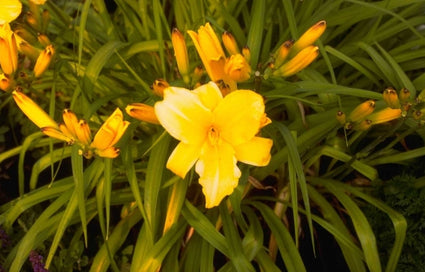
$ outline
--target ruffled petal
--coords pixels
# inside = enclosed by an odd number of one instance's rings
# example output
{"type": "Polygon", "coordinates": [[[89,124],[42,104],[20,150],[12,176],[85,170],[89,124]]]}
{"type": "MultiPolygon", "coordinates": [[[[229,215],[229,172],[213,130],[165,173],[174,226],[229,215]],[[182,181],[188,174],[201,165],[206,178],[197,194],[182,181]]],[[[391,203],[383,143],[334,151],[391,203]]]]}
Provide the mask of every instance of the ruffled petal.
{"type": "Polygon", "coordinates": [[[184,88],[171,87],[164,90],[164,98],[162,101],[155,103],[155,113],[161,125],[175,138],[185,143],[197,145],[205,140],[208,129],[211,125],[212,119],[212,112],[202,104],[198,95],[184,88]]]}
{"type": "Polygon", "coordinates": [[[211,208],[220,204],[221,200],[226,196],[231,194],[238,183],[241,173],[236,164],[236,160],[233,148],[227,142],[223,142],[216,145],[210,145],[209,143],[205,143],[202,150],[200,158],[196,164],[196,172],[200,175],[199,182],[203,188],[203,193],[205,196],[206,204],[206,208],[211,208]]]}
{"type": "Polygon", "coordinates": [[[237,90],[225,96],[222,102],[217,107],[214,112],[215,119],[214,121],[214,125],[220,132],[221,138],[229,142],[233,147],[249,141],[257,134],[264,120],[264,110],[265,108],[263,98],[258,94],[252,91],[246,90],[237,90]]]}
{"type": "Polygon", "coordinates": [[[166,167],[174,173],[182,178],[184,178],[188,172],[199,158],[201,150],[202,145],[193,145],[187,144],[180,142],[176,147],[170,156],[167,163],[166,167]]]}
{"type": "Polygon", "coordinates": [[[213,111],[223,98],[222,94],[216,83],[215,83],[211,81],[207,84],[202,85],[194,90],[192,92],[198,95],[203,105],[212,111],[213,111]]]}
{"type": "Polygon", "coordinates": [[[271,157],[270,152],[273,142],[271,139],[260,137],[254,137],[249,141],[234,147],[236,159],[244,163],[256,166],[266,166],[269,162],[271,157]]]}

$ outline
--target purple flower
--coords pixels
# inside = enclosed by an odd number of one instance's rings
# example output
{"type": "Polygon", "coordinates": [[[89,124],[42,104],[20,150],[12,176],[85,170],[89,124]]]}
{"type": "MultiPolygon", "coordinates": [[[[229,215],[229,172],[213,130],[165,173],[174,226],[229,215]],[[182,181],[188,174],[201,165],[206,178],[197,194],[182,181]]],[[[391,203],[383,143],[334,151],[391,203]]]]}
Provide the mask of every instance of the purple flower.
{"type": "Polygon", "coordinates": [[[44,267],[43,257],[36,252],[37,251],[32,250],[30,253],[29,260],[31,262],[32,266],[34,272],[47,272],[49,271],[45,268],[44,267]]]}

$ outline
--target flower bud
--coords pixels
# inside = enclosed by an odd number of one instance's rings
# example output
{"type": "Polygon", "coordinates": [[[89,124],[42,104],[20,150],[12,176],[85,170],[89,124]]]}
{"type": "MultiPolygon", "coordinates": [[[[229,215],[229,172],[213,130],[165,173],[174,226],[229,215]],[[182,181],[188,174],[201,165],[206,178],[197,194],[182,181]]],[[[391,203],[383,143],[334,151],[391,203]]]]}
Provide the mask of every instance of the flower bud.
{"type": "Polygon", "coordinates": [[[357,122],[362,120],[374,111],[375,107],[375,102],[372,100],[367,100],[359,105],[351,112],[349,116],[349,120],[353,122],[357,122]]]}
{"type": "Polygon", "coordinates": [[[412,114],[414,119],[417,120],[421,119],[423,116],[423,111],[421,110],[414,110],[412,114]]]}
{"type": "Polygon", "coordinates": [[[237,82],[240,82],[248,80],[250,78],[251,68],[244,57],[240,54],[235,54],[237,55],[231,55],[231,57],[226,60],[226,63],[224,67],[224,71],[230,78],[231,79],[237,82]]]}
{"type": "Polygon", "coordinates": [[[44,134],[48,136],[59,140],[64,141],[69,145],[72,145],[75,141],[75,139],[69,135],[64,133],[63,133],[62,129],[59,129],[51,127],[42,127],[41,130],[44,134]]]}
{"type": "Polygon", "coordinates": [[[34,76],[37,77],[41,76],[47,69],[50,64],[55,53],[55,49],[54,49],[53,45],[49,45],[42,51],[37,59],[37,60],[34,67],[34,76]]]}
{"type": "Polygon", "coordinates": [[[303,49],[313,44],[324,32],[326,28],[326,21],[322,20],[317,23],[308,29],[294,44],[291,49],[290,56],[292,57],[294,56],[303,49]]]}
{"type": "Polygon", "coordinates": [[[37,38],[41,45],[44,45],[42,46],[46,47],[51,44],[51,42],[50,40],[47,36],[47,35],[39,33],[37,36],[37,38]]]}
{"type": "Polygon", "coordinates": [[[15,89],[12,93],[13,98],[18,106],[27,117],[36,125],[40,128],[47,127],[51,127],[56,129],[60,129],[59,128],[56,122],[39,106],[32,100],[22,92],[15,89]]]}
{"type": "Polygon", "coordinates": [[[280,46],[275,54],[274,68],[279,68],[287,58],[289,54],[291,48],[293,44],[293,41],[291,40],[287,41],[286,41],[280,46]]]}
{"type": "Polygon", "coordinates": [[[372,125],[372,121],[368,119],[365,119],[361,121],[360,122],[355,124],[353,127],[354,130],[360,131],[364,131],[369,129],[372,125]]]}
{"type": "Polygon", "coordinates": [[[172,42],[176,59],[178,68],[180,73],[182,76],[184,81],[188,84],[190,80],[189,76],[189,61],[186,44],[184,38],[184,37],[180,31],[176,28],[174,28],[172,32],[172,42]]]}
{"type": "Polygon", "coordinates": [[[79,128],[79,122],[77,117],[74,112],[69,109],[65,109],[63,112],[63,115],[62,115],[64,123],[67,129],[72,136],[73,138],[77,138],[77,131],[79,128]]]}
{"type": "Polygon", "coordinates": [[[202,66],[201,65],[197,65],[199,66],[196,66],[192,74],[192,85],[194,85],[200,82],[201,79],[204,74],[204,70],[202,66]]]}
{"type": "Polygon", "coordinates": [[[273,72],[274,75],[278,76],[287,77],[293,75],[297,73],[306,67],[318,56],[319,52],[319,48],[316,46],[308,46],[300,51],[297,55],[273,72]]]}
{"type": "Polygon", "coordinates": [[[225,31],[222,35],[222,39],[224,46],[229,54],[232,55],[240,54],[240,51],[236,41],[233,35],[229,32],[225,31]]]}
{"type": "Polygon", "coordinates": [[[344,112],[340,111],[338,111],[336,115],[336,118],[338,122],[342,125],[344,125],[346,122],[346,116],[344,112]]]}
{"type": "Polygon", "coordinates": [[[399,108],[396,109],[389,107],[386,108],[381,110],[377,112],[373,113],[368,116],[368,118],[374,125],[377,124],[383,123],[399,118],[402,116],[402,110],[399,108]]]}
{"type": "Polygon", "coordinates": [[[395,109],[400,108],[400,102],[397,93],[394,89],[390,87],[384,90],[383,95],[384,100],[390,108],[391,108],[395,109]]]}
{"type": "Polygon", "coordinates": [[[126,112],[132,117],[139,120],[154,124],[159,124],[159,122],[155,113],[154,108],[155,107],[146,104],[140,103],[132,103],[125,108],[126,112]]]}
{"type": "Polygon", "coordinates": [[[10,78],[7,74],[1,73],[0,74],[0,89],[4,91],[8,91],[12,88],[13,88],[14,83],[13,79],[10,78]]]}
{"type": "Polygon", "coordinates": [[[33,46],[27,42],[23,40],[21,40],[18,44],[18,48],[23,54],[29,58],[35,62],[40,55],[41,53],[41,51],[33,46]]]}
{"type": "Polygon", "coordinates": [[[163,79],[158,79],[156,80],[155,80],[152,86],[153,92],[158,96],[163,97],[164,88],[165,89],[169,87],[169,83],[163,79]]]}
{"type": "Polygon", "coordinates": [[[18,66],[18,52],[16,38],[8,23],[7,24],[0,26],[0,64],[2,69],[4,73],[9,75],[13,74],[16,70],[18,66]]]}
{"type": "Polygon", "coordinates": [[[248,63],[250,62],[251,56],[251,52],[248,46],[244,46],[242,49],[242,54],[248,63]]]}
{"type": "Polygon", "coordinates": [[[402,88],[399,93],[399,98],[401,101],[402,102],[407,102],[410,98],[411,93],[410,92],[407,88],[402,88]]]}

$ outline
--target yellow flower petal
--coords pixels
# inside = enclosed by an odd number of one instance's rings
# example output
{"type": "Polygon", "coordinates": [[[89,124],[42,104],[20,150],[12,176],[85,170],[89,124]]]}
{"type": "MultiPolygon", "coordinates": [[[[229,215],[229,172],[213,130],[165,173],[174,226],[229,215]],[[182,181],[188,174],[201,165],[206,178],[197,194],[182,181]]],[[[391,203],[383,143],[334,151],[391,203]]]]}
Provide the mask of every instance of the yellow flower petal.
{"type": "Polygon", "coordinates": [[[175,138],[183,142],[197,145],[198,143],[203,142],[206,137],[208,129],[212,121],[212,114],[210,110],[203,105],[198,95],[184,88],[171,87],[164,90],[164,98],[162,101],[158,102],[154,105],[156,115],[161,125],[175,138]]]}
{"type": "Polygon", "coordinates": [[[110,147],[102,150],[97,149],[96,152],[97,155],[101,157],[108,158],[116,158],[119,154],[119,149],[114,147],[110,147]]]}
{"type": "Polygon", "coordinates": [[[257,93],[247,90],[237,90],[227,95],[217,107],[214,112],[215,117],[214,122],[214,126],[218,129],[221,138],[222,138],[234,146],[236,146],[249,141],[257,134],[264,121],[264,107],[265,109],[263,98],[257,93]]]}
{"type": "Polygon", "coordinates": [[[198,159],[200,155],[202,144],[198,145],[193,145],[187,144],[180,142],[176,147],[170,156],[167,163],[166,167],[174,173],[182,178],[184,178],[188,172],[192,167],[198,159]]]}
{"type": "Polygon", "coordinates": [[[15,90],[12,93],[14,99],[18,106],[27,117],[36,125],[40,128],[47,127],[51,127],[56,129],[60,129],[59,128],[56,122],[40,107],[32,100],[27,96],[21,92],[15,90]]]}
{"type": "Polygon", "coordinates": [[[218,104],[223,98],[222,94],[216,83],[215,83],[211,81],[207,84],[202,85],[194,90],[192,92],[198,95],[203,105],[212,111],[213,110],[215,109],[218,104]]]}
{"type": "Polygon", "coordinates": [[[260,137],[254,137],[248,142],[239,145],[234,147],[236,159],[244,163],[256,166],[266,166],[269,162],[271,157],[270,152],[273,142],[271,139],[260,137]]]}
{"type": "Polygon", "coordinates": [[[100,128],[96,134],[90,146],[99,150],[104,150],[111,147],[117,143],[124,133],[129,125],[129,121],[123,121],[123,115],[120,109],[118,107],[104,123],[100,128]]]}
{"type": "Polygon", "coordinates": [[[41,130],[44,134],[50,137],[55,138],[59,140],[67,142],[68,144],[72,144],[74,143],[74,139],[65,135],[61,130],[51,127],[42,127],[41,130]]]}
{"type": "Polygon", "coordinates": [[[203,146],[200,158],[195,167],[197,173],[200,175],[199,182],[202,186],[206,201],[205,208],[211,208],[220,204],[221,200],[232,193],[238,182],[241,173],[237,166],[233,148],[225,142],[220,143],[222,144],[214,145],[207,143],[203,146]]]}
{"type": "Polygon", "coordinates": [[[8,23],[16,19],[20,14],[22,10],[22,5],[21,1],[17,0],[2,0],[0,12],[0,25],[2,25],[6,23],[8,23]]]}

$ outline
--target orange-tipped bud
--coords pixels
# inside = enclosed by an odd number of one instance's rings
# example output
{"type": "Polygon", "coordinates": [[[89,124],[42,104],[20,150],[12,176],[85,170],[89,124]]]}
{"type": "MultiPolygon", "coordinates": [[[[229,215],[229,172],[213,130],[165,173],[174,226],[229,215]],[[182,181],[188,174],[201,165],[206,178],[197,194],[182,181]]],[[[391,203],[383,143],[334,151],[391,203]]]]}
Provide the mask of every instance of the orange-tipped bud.
{"type": "Polygon", "coordinates": [[[19,91],[15,90],[12,92],[13,98],[18,106],[27,117],[36,125],[40,128],[49,127],[56,128],[54,129],[59,129],[57,124],[45,111],[26,95],[19,91]]]}
{"type": "Polygon", "coordinates": [[[41,30],[41,26],[39,18],[37,18],[37,13],[27,12],[26,15],[26,20],[29,25],[34,29],[37,31],[39,31],[41,30]]]}
{"type": "Polygon", "coordinates": [[[400,108],[396,109],[389,107],[386,108],[381,110],[377,112],[373,113],[368,116],[368,118],[372,123],[373,125],[383,123],[388,122],[392,120],[400,118],[402,115],[402,111],[400,108]]]}
{"type": "Polygon", "coordinates": [[[41,52],[41,51],[33,46],[27,42],[23,40],[21,40],[18,44],[18,48],[20,52],[21,52],[26,56],[31,59],[31,60],[36,61],[39,56],[40,56],[41,52]]]}
{"type": "Polygon", "coordinates": [[[79,127],[79,122],[77,117],[74,112],[69,109],[65,109],[62,116],[63,118],[63,120],[67,129],[72,136],[73,138],[77,138],[77,131],[79,127]]]}
{"type": "Polygon", "coordinates": [[[235,54],[237,55],[231,55],[231,57],[226,60],[226,65],[225,63],[224,70],[225,74],[227,74],[231,80],[233,80],[237,82],[242,82],[247,80],[250,78],[251,68],[250,66],[244,57],[240,54],[235,54]]]}
{"type": "Polygon", "coordinates": [[[178,68],[180,73],[182,76],[184,81],[188,84],[190,80],[189,76],[189,61],[186,44],[184,37],[180,31],[176,28],[174,28],[172,32],[172,42],[176,59],[178,68]]]}
{"type": "Polygon", "coordinates": [[[159,122],[155,113],[154,108],[155,107],[146,104],[140,103],[133,103],[129,105],[128,105],[125,110],[130,116],[141,121],[143,121],[154,124],[159,124],[159,122]]]}
{"type": "Polygon", "coordinates": [[[250,62],[251,56],[251,52],[248,46],[244,46],[242,49],[242,54],[248,63],[250,62]]]}
{"type": "Polygon", "coordinates": [[[222,35],[222,39],[224,46],[229,54],[232,55],[240,54],[240,51],[236,41],[233,35],[229,32],[225,31],[222,35]]]}
{"type": "Polygon", "coordinates": [[[293,41],[289,40],[290,41],[285,41],[278,49],[274,56],[275,60],[273,64],[274,64],[274,68],[276,68],[280,67],[287,58],[289,55],[290,50],[293,45],[293,41]]]}
{"type": "Polygon", "coordinates": [[[417,120],[421,119],[423,116],[423,111],[421,110],[414,110],[412,114],[414,119],[417,120]]]}
{"type": "Polygon", "coordinates": [[[399,98],[401,101],[402,102],[407,102],[410,98],[411,93],[410,92],[407,88],[402,88],[399,93],[399,98]]]}
{"type": "Polygon", "coordinates": [[[41,76],[47,69],[49,66],[52,60],[55,53],[55,49],[54,49],[53,45],[49,45],[42,51],[37,59],[37,60],[34,67],[34,76],[37,77],[41,76]]]}
{"type": "Polygon", "coordinates": [[[383,98],[389,107],[395,109],[400,108],[400,102],[397,93],[392,87],[385,89],[383,93],[383,98]]]}
{"type": "Polygon", "coordinates": [[[317,23],[308,29],[294,44],[291,49],[290,56],[292,57],[305,48],[313,44],[324,32],[326,28],[326,21],[322,20],[317,23]]]}
{"type": "Polygon", "coordinates": [[[0,26],[0,65],[4,73],[9,75],[13,74],[16,70],[18,66],[18,51],[16,39],[15,35],[10,28],[9,24],[5,24],[0,26]]]}
{"type": "Polygon", "coordinates": [[[336,115],[336,118],[341,125],[344,125],[346,122],[346,116],[344,112],[340,111],[338,111],[336,115]]]}
{"type": "Polygon", "coordinates": [[[47,35],[39,33],[37,36],[38,41],[45,47],[46,47],[51,44],[51,42],[49,38],[48,39],[47,35]]]}
{"type": "Polygon", "coordinates": [[[0,15],[0,25],[3,25],[11,22],[17,18],[20,14],[22,10],[22,4],[20,0],[2,0],[1,4],[0,15]]]}
{"type": "Polygon", "coordinates": [[[155,80],[152,86],[153,92],[158,96],[163,97],[164,88],[165,89],[169,87],[169,83],[163,79],[158,79],[156,80],[155,80]]]}
{"type": "Polygon", "coordinates": [[[3,73],[0,73],[0,89],[4,91],[8,91],[13,88],[14,83],[13,79],[12,79],[7,75],[3,73]]]}
{"type": "Polygon", "coordinates": [[[375,107],[375,101],[371,100],[367,100],[359,105],[355,108],[353,110],[350,114],[349,116],[349,120],[352,122],[356,122],[361,121],[364,119],[374,111],[375,107]]]}
{"type": "Polygon", "coordinates": [[[297,55],[290,60],[284,64],[278,69],[273,72],[273,75],[279,76],[286,77],[293,75],[297,73],[306,67],[312,62],[316,59],[319,53],[319,48],[316,46],[308,46],[300,51],[297,55]]]}
{"type": "Polygon", "coordinates": [[[353,127],[354,130],[363,131],[368,130],[372,125],[372,121],[368,119],[365,119],[360,122],[355,124],[353,127]]]}
{"type": "Polygon", "coordinates": [[[91,133],[90,128],[88,124],[85,120],[81,120],[78,122],[78,126],[76,130],[76,135],[79,141],[85,145],[87,146],[90,144],[92,136],[91,133]]]}

